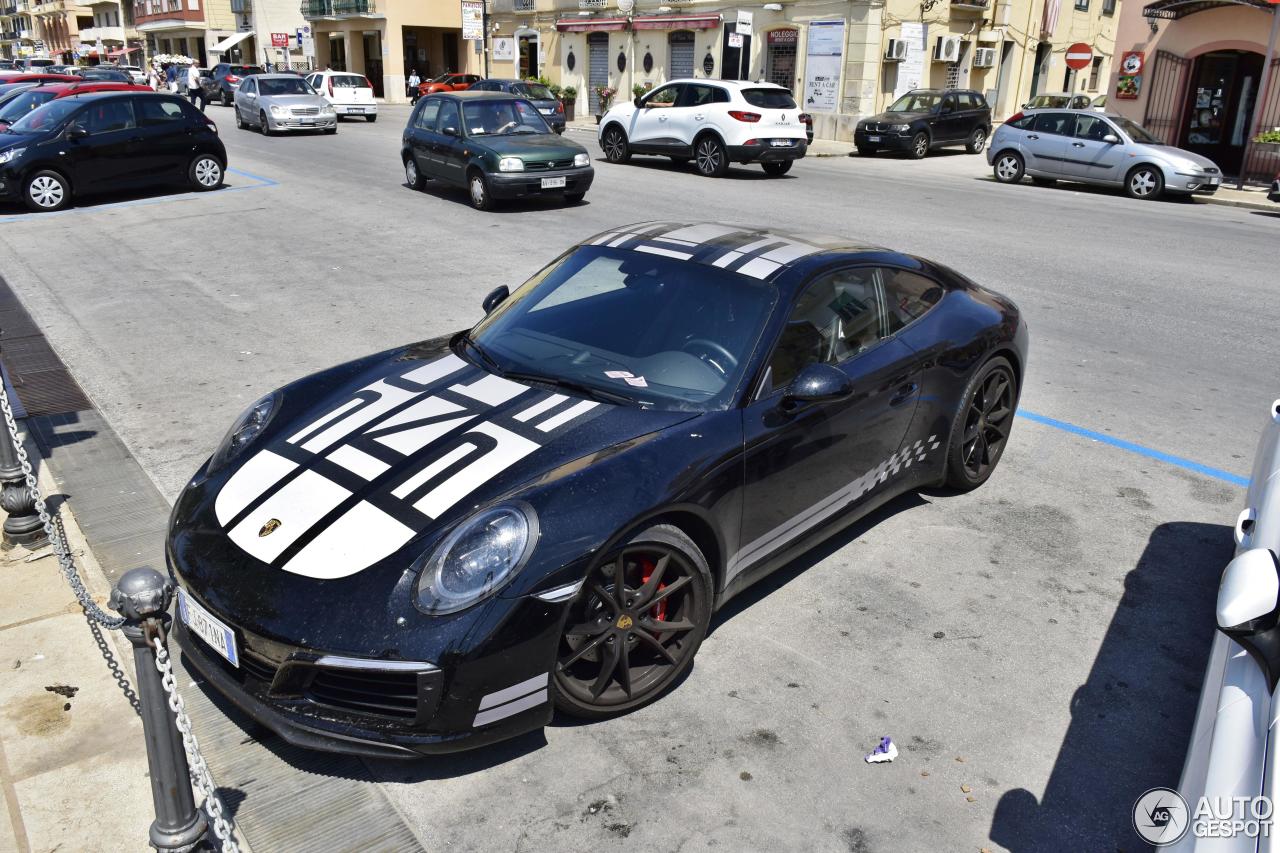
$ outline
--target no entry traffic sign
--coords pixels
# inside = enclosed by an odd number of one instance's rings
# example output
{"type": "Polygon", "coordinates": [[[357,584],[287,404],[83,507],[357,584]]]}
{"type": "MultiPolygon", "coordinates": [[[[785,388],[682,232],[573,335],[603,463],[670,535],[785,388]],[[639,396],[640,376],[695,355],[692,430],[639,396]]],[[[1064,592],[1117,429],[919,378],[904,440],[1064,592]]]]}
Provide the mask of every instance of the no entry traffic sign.
{"type": "Polygon", "coordinates": [[[1065,60],[1068,67],[1074,70],[1081,70],[1089,66],[1093,59],[1093,55],[1091,46],[1085,43],[1074,43],[1068,47],[1065,60]]]}

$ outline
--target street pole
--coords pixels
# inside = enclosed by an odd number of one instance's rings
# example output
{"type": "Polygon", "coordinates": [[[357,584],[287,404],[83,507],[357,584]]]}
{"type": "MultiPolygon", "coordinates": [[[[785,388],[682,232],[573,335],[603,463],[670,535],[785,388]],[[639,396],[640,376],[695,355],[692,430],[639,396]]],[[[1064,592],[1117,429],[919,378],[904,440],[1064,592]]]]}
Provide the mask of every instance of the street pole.
{"type": "Polygon", "coordinates": [[[13,436],[0,437],[0,506],[7,514],[3,527],[3,539],[6,546],[21,545],[33,550],[46,544],[48,540],[44,532],[43,523],[36,509],[35,496],[26,480],[26,475],[19,460],[13,436]]]}
{"type": "Polygon", "coordinates": [[[1241,165],[1238,173],[1236,189],[1243,190],[1249,156],[1253,147],[1253,138],[1259,133],[1262,116],[1272,86],[1276,84],[1275,75],[1272,63],[1274,58],[1278,34],[1280,34],[1280,5],[1273,4],[1271,8],[1272,22],[1267,51],[1263,66],[1264,74],[1264,81],[1255,99],[1255,106],[1250,129],[1245,141],[1241,165]]]}

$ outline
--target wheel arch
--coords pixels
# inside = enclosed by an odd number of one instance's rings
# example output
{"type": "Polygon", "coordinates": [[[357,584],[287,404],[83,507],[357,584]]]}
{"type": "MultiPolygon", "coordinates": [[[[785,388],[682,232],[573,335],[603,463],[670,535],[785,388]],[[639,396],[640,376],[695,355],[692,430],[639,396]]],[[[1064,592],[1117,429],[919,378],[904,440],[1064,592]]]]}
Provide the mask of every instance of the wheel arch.
{"type": "Polygon", "coordinates": [[[610,120],[602,126],[599,132],[598,140],[602,141],[605,134],[611,129],[617,128],[629,143],[629,138],[627,134],[626,129],[618,119],[615,118],[610,120]]]}
{"type": "Polygon", "coordinates": [[[696,134],[691,142],[691,149],[695,150],[699,141],[708,135],[716,137],[722,146],[728,147],[723,135],[717,128],[711,127],[704,127],[696,134]]]}
{"type": "Polygon", "coordinates": [[[687,509],[673,508],[662,511],[644,521],[637,529],[660,524],[668,524],[680,530],[692,540],[702,553],[708,564],[713,578],[716,594],[723,590],[725,578],[724,551],[720,537],[714,526],[704,517],[698,513],[687,509]]]}
{"type": "Polygon", "coordinates": [[[20,185],[21,189],[25,193],[27,183],[38,173],[47,171],[57,173],[66,183],[72,196],[76,191],[76,186],[68,170],[52,162],[46,161],[41,161],[28,167],[24,173],[20,185]]]}

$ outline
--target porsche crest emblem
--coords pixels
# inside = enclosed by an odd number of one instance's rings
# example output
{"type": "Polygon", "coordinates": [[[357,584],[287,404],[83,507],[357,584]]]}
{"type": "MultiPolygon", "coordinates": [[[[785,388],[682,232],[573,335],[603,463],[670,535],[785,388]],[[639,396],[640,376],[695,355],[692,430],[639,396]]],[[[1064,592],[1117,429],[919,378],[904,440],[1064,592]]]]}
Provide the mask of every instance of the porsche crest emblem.
{"type": "Polygon", "coordinates": [[[259,532],[259,537],[265,537],[269,535],[279,528],[283,524],[278,518],[271,518],[264,523],[259,532]]]}
{"type": "Polygon", "coordinates": [[[633,624],[633,620],[631,616],[624,614],[618,618],[616,625],[619,630],[629,630],[633,624]]]}

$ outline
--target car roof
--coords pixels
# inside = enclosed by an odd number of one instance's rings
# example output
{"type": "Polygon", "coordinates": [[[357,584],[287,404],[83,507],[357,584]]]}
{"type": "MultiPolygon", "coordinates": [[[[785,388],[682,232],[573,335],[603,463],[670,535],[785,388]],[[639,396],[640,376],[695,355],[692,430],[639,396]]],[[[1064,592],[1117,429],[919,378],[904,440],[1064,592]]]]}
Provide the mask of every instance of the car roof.
{"type": "Polygon", "coordinates": [[[468,89],[454,92],[439,92],[431,93],[428,97],[445,97],[463,100],[520,100],[524,97],[506,92],[474,91],[468,89]]]}
{"type": "Polygon", "coordinates": [[[298,75],[294,74],[275,72],[270,73],[263,73],[250,75],[258,79],[296,79],[298,75]]]}
{"type": "Polygon", "coordinates": [[[653,88],[676,83],[697,83],[702,84],[711,83],[728,87],[741,89],[748,88],[766,88],[781,89],[785,91],[791,91],[777,84],[765,81],[726,80],[717,78],[678,78],[654,84],[653,88]]]}
{"type": "Polygon", "coordinates": [[[910,90],[907,94],[929,93],[936,94],[959,93],[981,94],[978,91],[970,88],[941,88],[931,87],[929,88],[922,88],[910,90]]]}
{"type": "Polygon", "coordinates": [[[763,226],[715,222],[683,221],[650,221],[619,227],[593,236],[583,241],[579,246],[604,246],[674,258],[739,273],[764,280],[775,281],[789,271],[833,260],[853,259],[858,256],[874,256],[897,255],[883,248],[848,238],[809,234],[794,234],[763,226]]]}

